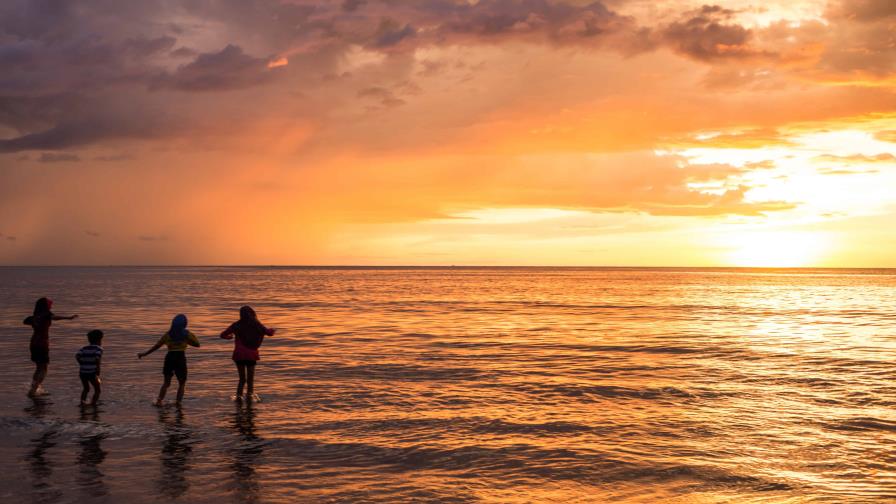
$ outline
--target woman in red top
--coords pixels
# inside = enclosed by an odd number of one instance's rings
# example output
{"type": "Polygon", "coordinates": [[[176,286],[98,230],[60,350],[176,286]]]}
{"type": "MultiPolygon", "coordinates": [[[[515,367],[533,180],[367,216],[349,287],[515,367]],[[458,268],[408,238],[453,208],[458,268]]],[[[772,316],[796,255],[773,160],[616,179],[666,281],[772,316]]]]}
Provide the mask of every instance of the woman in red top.
{"type": "Polygon", "coordinates": [[[242,306],[240,310],[240,319],[221,333],[220,337],[224,339],[234,339],[235,344],[232,358],[236,364],[239,378],[235,400],[241,400],[244,384],[247,388],[246,399],[258,401],[259,397],[254,394],[254,382],[255,366],[259,358],[259,349],[265,336],[272,336],[275,331],[264,326],[257,318],[255,311],[249,306],[242,306]]]}
{"type": "Polygon", "coordinates": [[[53,320],[74,320],[78,315],[67,316],[69,317],[55,315],[51,310],[53,302],[44,296],[36,301],[33,315],[26,318],[22,323],[32,326],[33,332],[30,343],[31,360],[35,363],[36,367],[28,395],[33,397],[43,392],[41,386],[47,374],[49,359],[49,329],[53,320]]]}

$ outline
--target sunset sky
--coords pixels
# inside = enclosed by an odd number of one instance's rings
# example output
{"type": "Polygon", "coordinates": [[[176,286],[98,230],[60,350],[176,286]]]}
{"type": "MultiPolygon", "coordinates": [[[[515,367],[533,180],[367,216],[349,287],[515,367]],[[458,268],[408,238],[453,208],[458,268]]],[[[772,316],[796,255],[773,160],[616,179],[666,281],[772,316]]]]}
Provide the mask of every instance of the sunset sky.
{"type": "Polygon", "coordinates": [[[896,2],[889,0],[736,0],[714,5],[681,0],[430,0],[279,1],[275,0],[88,0],[77,2],[7,0],[0,9],[0,264],[607,265],[896,267],[896,2]]]}

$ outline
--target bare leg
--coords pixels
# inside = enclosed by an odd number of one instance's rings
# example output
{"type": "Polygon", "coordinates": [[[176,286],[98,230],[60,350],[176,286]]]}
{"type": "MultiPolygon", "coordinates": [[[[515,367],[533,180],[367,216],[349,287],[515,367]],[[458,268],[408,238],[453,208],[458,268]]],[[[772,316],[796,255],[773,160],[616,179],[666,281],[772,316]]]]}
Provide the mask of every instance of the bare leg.
{"type": "Polygon", "coordinates": [[[246,365],[239,363],[236,363],[239,378],[236,394],[237,401],[241,398],[246,380],[246,365]]]}
{"type": "MultiPolygon", "coordinates": [[[[92,383],[94,389],[94,393],[91,401],[91,405],[97,405],[99,397],[101,393],[101,379],[97,376],[93,378],[92,383]]],[[[86,393],[82,395],[82,402],[86,397],[86,393]]]]}
{"type": "Polygon", "coordinates": [[[247,395],[254,398],[254,384],[255,366],[246,366],[247,395]]]}
{"type": "Polygon", "coordinates": [[[170,386],[172,377],[170,376],[165,376],[163,384],[160,388],[158,398],[156,402],[157,404],[161,405],[162,401],[163,401],[167,391],[168,387],[170,386]]]}
{"type": "Polygon", "coordinates": [[[183,397],[185,392],[186,380],[182,381],[178,380],[178,389],[177,394],[176,403],[179,407],[182,403],[183,397]]]}
{"type": "Polygon", "coordinates": [[[42,384],[47,374],[48,367],[48,363],[36,363],[36,367],[33,376],[32,384],[29,393],[31,396],[35,395],[42,384]]]}
{"type": "Polygon", "coordinates": [[[82,386],[82,390],[80,400],[81,405],[86,404],[86,401],[89,390],[89,383],[88,379],[87,379],[82,376],[81,379],[82,386]]]}

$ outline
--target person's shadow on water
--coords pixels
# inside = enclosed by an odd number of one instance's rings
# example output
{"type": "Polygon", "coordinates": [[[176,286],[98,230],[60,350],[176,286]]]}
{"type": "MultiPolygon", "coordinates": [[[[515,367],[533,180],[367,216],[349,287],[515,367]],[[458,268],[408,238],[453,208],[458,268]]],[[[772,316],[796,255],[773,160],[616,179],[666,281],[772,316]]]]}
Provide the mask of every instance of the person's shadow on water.
{"type": "Polygon", "coordinates": [[[190,468],[190,459],[192,451],[192,432],[184,423],[184,416],[182,410],[178,407],[173,413],[169,408],[163,407],[159,409],[159,421],[162,425],[166,437],[161,450],[161,474],[157,482],[158,491],[162,496],[172,499],[182,496],[189,488],[190,484],[186,476],[190,468]]]}
{"type": "Polygon", "coordinates": [[[77,459],[80,470],[77,478],[80,489],[89,497],[100,497],[108,495],[108,488],[104,480],[104,474],[99,468],[100,464],[106,459],[107,453],[101,446],[102,441],[107,437],[106,433],[99,430],[99,409],[94,406],[82,406],[80,420],[87,429],[83,435],[79,437],[78,444],[82,447],[77,459]]]}
{"type": "Polygon", "coordinates": [[[238,500],[244,502],[258,502],[260,489],[256,468],[259,464],[264,447],[264,440],[257,435],[255,421],[256,412],[252,403],[237,403],[233,426],[239,435],[233,451],[232,469],[233,473],[233,491],[238,500]]]}
{"type": "Polygon", "coordinates": [[[52,403],[47,398],[37,397],[31,399],[31,403],[25,410],[35,421],[42,430],[40,434],[30,440],[25,458],[31,475],[32,493],[32,500],[36,502],[55,502],[60,500],[63,495],[61,491],[53,486],[50,480],[53,473],[53,463],[48,457],[48,450],[56,446],[57,430],[52,424],[48,426],[42,425],[45,417],[49,414],[52,403]]]}

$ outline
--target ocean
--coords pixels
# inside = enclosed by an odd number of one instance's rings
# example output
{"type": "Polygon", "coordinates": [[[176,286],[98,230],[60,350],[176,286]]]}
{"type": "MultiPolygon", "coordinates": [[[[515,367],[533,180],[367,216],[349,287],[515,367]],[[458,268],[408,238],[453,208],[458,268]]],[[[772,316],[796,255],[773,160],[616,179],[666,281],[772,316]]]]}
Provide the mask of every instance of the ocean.
{"type": "Polygon", "coordinates": [[[0,268],[0,497],[6,502],[691,502],[860,502],[896,499],[896,270],[789,270],[554,268],[236,268],[140,267],[126,268],[0,268]],[[188,349],[189,377],[184,405],[152,406],[160,383],[164,349],[140,361],[135,356],[158,340],[176,313],[185,313],[203,346],[188,349]],[[262,345],[256,380],[260,403],[235,404],[236,369],[230,358],[232,342],[218,338],[245,303],[254,307],[263,323],[279,330],[262,345]],[[39,296],[52,297],[57,315],[80,314],[79,319],[53,323],[47,395],[35,400],[25,397],[33,367],[29,359],[30,328],[21,323],[39,296]],[[97,409],[78,407],[80,384],[74,355],[92,328],[104,330],[103,396],[97,409]]]}

